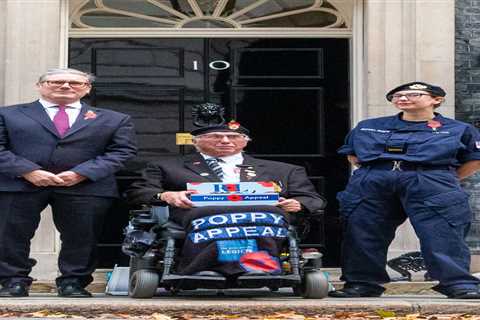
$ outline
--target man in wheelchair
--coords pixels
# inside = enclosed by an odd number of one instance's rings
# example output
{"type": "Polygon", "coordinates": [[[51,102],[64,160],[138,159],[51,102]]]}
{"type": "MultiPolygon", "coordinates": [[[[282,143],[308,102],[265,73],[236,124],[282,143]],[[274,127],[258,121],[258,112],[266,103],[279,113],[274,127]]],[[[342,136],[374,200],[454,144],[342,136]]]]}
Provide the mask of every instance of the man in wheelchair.
{"type": "MultiPolygon", "coordinates": [[[[184,157],[152,162],[145,169],[141,179],[133,183],[127,194],[130,203],[154,208],[134,212],[130,227],[130,238],[127,231],[127,253],[134,255],[131,250],[134,246],[135,238],[147,248],[157,244],[163,269],[161,284],[167,288],[224,287],[257,287],[263,284],[272,288],[277,288],[286,284],[305,292],[305,273],[302,267],[302,256],[297,244],[298,234],[292,224],[300,224],[306,217],[318,215],[325,206],[325,201],[315,190],[302,167],[284,163],[253,158],[242,152],[250,140],[248,130],[235,121],[224,124],[206,126],[192,131],[193,143],[198,152],[184,157]],[[279,192],[279,199],[274,206],[214,206],[196,207],[190,198],[195,191],[186,189],[187,183],[212,182],[233,184],[243,182],[254,182],[271,181],[279,192]],[[135,234],[136,228],[147,232],[135,234]],[[168,207],[168,218],[164,208],[168,207]],[[158,238],[163,244],[158,245],[158,238]]],[[[130,294],[137,297],[153,296],[154,291],[152,287],[147,293],[130,294]]],[[[310,288],[310,297],[318,297],[326,293],[310,288]]],[[[318,276],[309,286],[320,286],[318,276]]],[[[147,261],[144,256],[141,260],[138,255],[131,261],[147,261]]],[[[133,272],[141,268],[133,263],[133,272]]],[[[309,255],[318,259],[320,254],[309,255]]],[[[152,264],[158,264],[154,258],[152,264]]],[[[156,269],[151,265],[147,268],[156,269]]]]}

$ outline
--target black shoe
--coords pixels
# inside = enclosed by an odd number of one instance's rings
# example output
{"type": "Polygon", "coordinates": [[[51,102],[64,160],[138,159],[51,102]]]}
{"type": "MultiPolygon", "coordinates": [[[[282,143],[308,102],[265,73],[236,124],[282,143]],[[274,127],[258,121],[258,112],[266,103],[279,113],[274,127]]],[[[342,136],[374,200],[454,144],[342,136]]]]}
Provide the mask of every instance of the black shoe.
{"type": "Polygon", "coordinates": [[[338,298],[348,298],[369,297],[378,297],[382,295],[383,291],[384,290],[374,290],[368,287],[364,286],[352,286],[350,287],[346,287],[340,290],[332,291],[328,293],[328,296],[338,298]]]}
{"type": "Polygon", "coordinates": [[[447,297],[451,299],[480,299],[480,291],[478,290],[456,290],[449,294],[447,297]]]}
{"type": "Polygon", "coordinates": [[[58,287],[57,289],[58,293],[58,296],[63,297],[81,298],[92,297],[92,294],[77,284],[66,284],[68,285],[63,285],[58,287]]]}
{"type": "Polygon", "coordinates": [[[29,286],[25,284],[20,282],[16,282],[18,283],[13,283],[4,287],[0,290],[0,297],[25,297],[29,296],[28,287],[29,286]]]}

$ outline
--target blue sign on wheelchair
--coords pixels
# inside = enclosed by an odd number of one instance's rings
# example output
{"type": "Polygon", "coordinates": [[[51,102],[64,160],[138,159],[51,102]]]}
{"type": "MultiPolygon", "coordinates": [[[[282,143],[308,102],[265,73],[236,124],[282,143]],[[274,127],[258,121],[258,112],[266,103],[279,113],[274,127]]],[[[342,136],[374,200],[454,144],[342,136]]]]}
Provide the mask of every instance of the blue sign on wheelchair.
{"type": "Polygon", "coordinates": [[[246,239],[244,240],[223,240],[216,241],[217,247],[217,255],[218,261],[222,262],[226,262],[239,261],[244,254],[258,251],[257,244],[255,239],[246,239]]]}

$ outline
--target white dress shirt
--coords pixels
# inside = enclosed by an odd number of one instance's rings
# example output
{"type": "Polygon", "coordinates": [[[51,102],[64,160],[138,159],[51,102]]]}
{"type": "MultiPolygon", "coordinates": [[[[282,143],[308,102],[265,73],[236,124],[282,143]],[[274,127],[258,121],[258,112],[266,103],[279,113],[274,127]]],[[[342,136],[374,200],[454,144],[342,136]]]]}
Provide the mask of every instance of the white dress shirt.
{"type": "MultiPolygon", "coordinates": [[[[65,110],[68,116],[69,120],[69,125],[71,128],[73,124],[77,118],[79,114],[81,109],[81,105],[80,101],[76,101],[76,102],[66,105],[66,106],[65,110]]],[[[58,111],[58,104],[53,103],[42,99],[39,99],[40,104],[43,106],[47,114],[52,121],[54,117],[58,111]]]]}
{"type": "MultiPolygon", "coordinates": [[[[224,174],[223,177],[222,182],[227,183],[236,183],[240,182],[240,168],[236,166],[243,164],[243,157],[242,152],[234,155],[223,157],[217,157],[217,159],[223,160],[218,162],[222,169],[224,174]]],[[[201,153],[204,159],[215,158],[201,153]]]]}

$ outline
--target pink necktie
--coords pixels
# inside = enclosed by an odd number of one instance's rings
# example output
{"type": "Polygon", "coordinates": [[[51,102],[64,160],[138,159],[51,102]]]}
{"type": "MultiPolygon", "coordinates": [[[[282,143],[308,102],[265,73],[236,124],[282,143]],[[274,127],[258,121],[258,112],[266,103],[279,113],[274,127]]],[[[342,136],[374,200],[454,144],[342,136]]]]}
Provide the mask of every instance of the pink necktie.
{"type": "Polygon", "coordinates": [[[68,115],[65,110],[67,106],[63,105],[59,105],[58,108],[59,109],[55,115],[53,119],[53,122],[57,130],[61,137],[63,137],[70,127],[69,124],[69,120],[68,115]]]}

